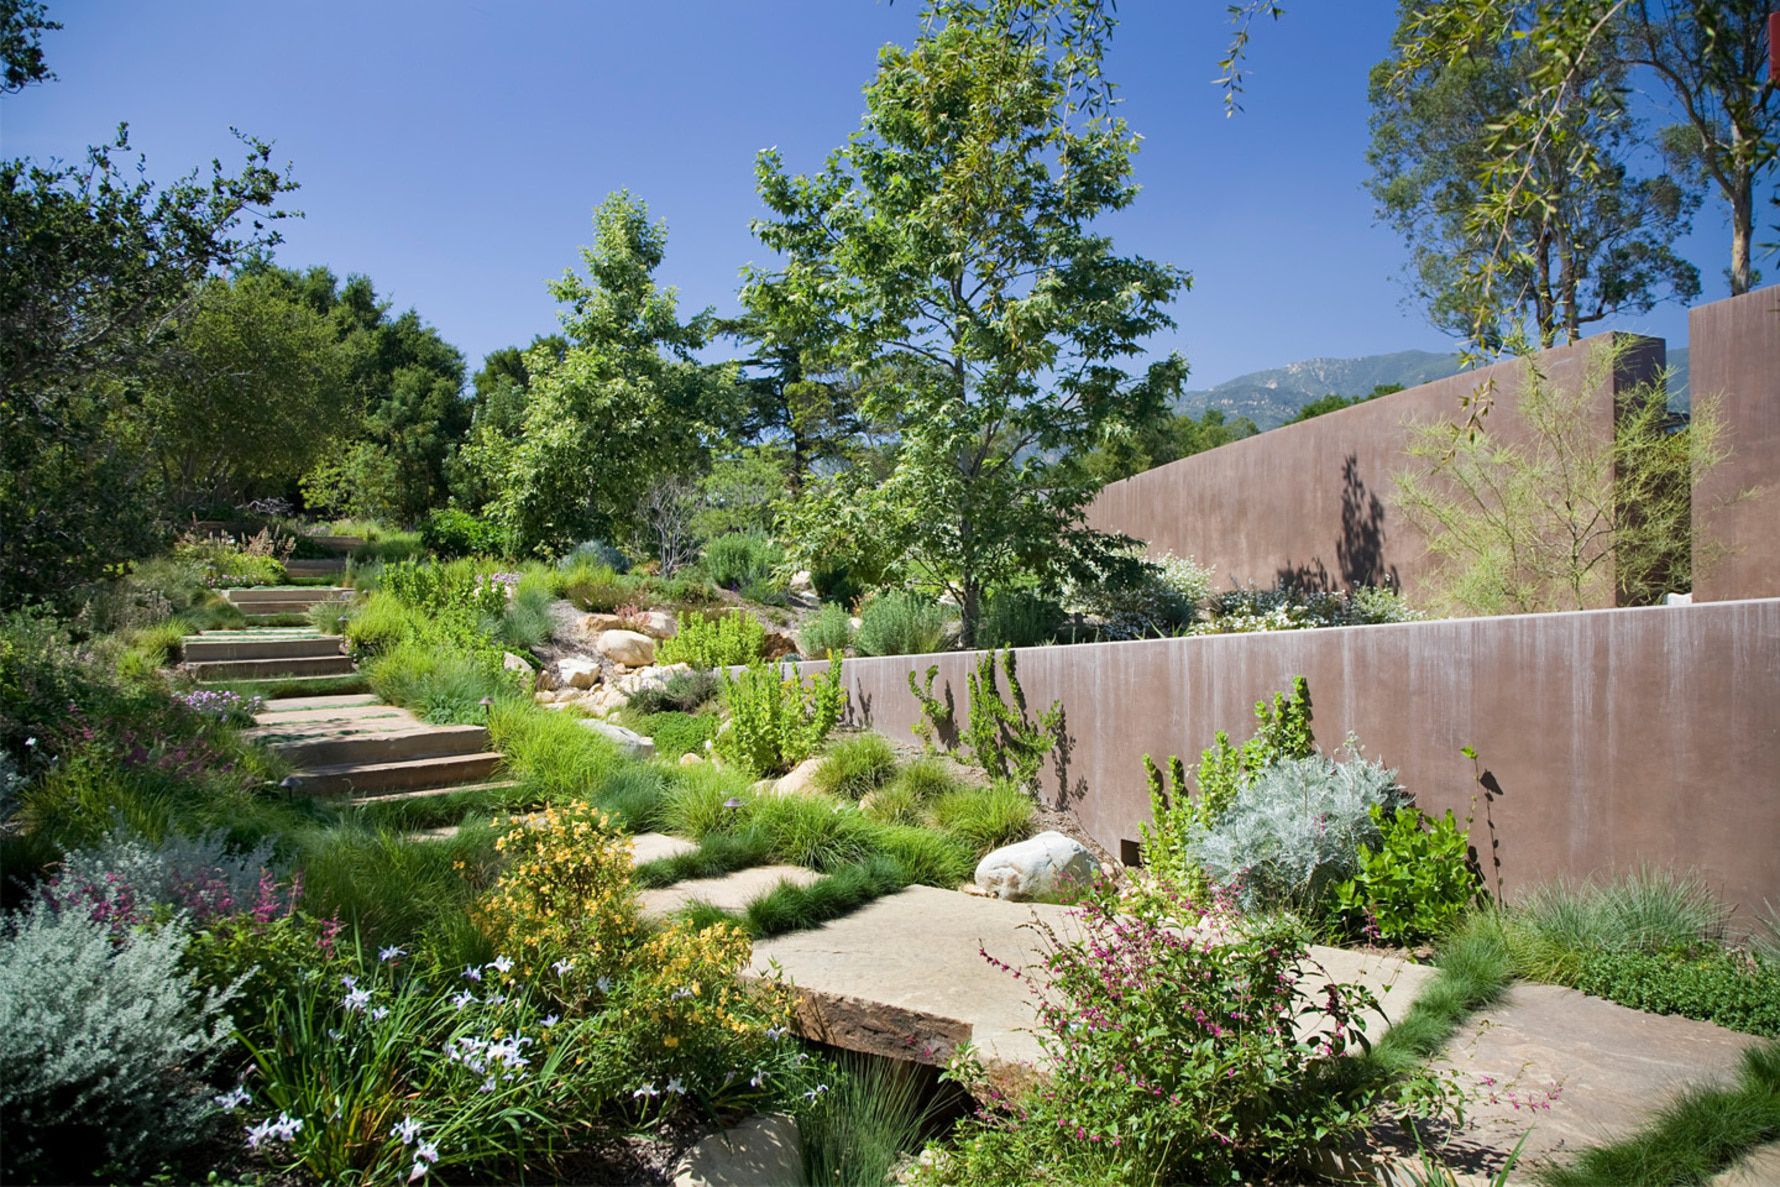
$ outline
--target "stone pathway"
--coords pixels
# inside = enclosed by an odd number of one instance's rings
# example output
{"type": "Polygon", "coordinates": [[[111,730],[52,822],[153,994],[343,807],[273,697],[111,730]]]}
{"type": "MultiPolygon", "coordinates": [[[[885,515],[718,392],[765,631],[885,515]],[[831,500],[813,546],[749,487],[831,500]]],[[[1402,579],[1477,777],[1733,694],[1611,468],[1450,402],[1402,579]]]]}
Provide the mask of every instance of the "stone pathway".
{"type": "Polygon", "coordinates": [[[325,679],[355,673],[356,667],[344,651],[341,638],[323,634],[313,627],[205,631],[181,640],[182,665],[201,683],[239,681],[325,679]]]}
{"type": "MultiPolygon", "coordinates": [[[[1566,988],[1518,982],[1497,1006],[1473,1016],[1449,1044],[1438,1066],[1455,1072],[1478,1098],[1466,1105],[1465,1125],[1447,1134],[1438,1150],[1453,1168],[1488,1178],[1526,1134],[1520,1167],[1528,1170],[1588,1147],[1632,1135],[1685,1086],[1733,1079],[1744,1049],[1762,1040],[1707,1023],[1678,1017],[1647,1014],[1566,988]]],[[[1776,1177],[1756,1182],[1780,1183],[1776,1177]]]]}
{"type": "Polygon", "coordinates": [[[820,880],[822,875],[811,869],[794,865],[767,865],[744,869],[719,877],[684,881],[662,888],[643,890],[639,896],[641,912],[645,918],[660,920],[693,902],[703,902],[728,912],[741,913],[751,901],[770,892],[783,882],[804,887],[820,880]]]}
{"type": "MultiPolygon", "coordinates": [[[[971,1041],[988,1067],[1018,1079],[1040,1061],[1032,1001],[1026,985],[989,965],[979,949],[1017,967],[1038,961],[1041,941],[1030,924],[1040,920],[1064,935],[1072,934],[1067,907],[1044,904],[1018,904],[923,886],[912,886],[820,927],[756,943],[753,972],[765,976],[774,960],[800,991],[800,1026],[806,1036],[842,1048],[943,1065],[958,1042],[971,1041]]],[[[1433,975],[1433,970],[1389,958],[1315,946],[1311,953],[1335,981],[1359,981],[1378,995],[1386,1017],[1369,1019],[1368,1034],[1375,1039],[1433,975]]]]}

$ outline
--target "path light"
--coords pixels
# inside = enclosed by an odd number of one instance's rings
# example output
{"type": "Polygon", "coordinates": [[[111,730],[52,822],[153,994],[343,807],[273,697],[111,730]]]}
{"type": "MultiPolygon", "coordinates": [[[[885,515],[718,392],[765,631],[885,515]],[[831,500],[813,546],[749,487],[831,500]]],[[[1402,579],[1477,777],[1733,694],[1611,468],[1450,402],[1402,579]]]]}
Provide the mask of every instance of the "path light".
{"type": "Polygon", "coordinates": [[[743,807],[744,803],[740,798],[732,796],[725,801],[722,806],[726,809],[733,811],[743,807]]]}
{"type": "Polygon", "coordinates": [[[294,795],[299,790],[301,783],[297,776],[293,774],[287,776],[280,782],[280,786],[286,793],[294,795]]]}
{"type": "Polygon", "coordinates": [[[490,715],[491,707],[493,702],[491,697],[485,695],[479,702],[483,712],[486,721],[490,715]]]}

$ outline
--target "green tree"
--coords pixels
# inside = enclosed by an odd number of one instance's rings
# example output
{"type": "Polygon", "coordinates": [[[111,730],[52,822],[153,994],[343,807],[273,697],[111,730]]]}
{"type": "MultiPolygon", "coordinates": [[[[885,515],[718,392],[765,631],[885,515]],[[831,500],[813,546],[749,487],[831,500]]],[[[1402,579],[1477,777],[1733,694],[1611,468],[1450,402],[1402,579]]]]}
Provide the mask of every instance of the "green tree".
{"type": "Polygon", "coordinates": [[[1083,456],[1082,464],[1090,480],[1102,485],[1253,435],[1259,431],[1251,419],[1242,415],[1229,420],[1222,409],[1208,409],[1197,419],[1188,414],[1165,414],[1153,422],[1128,433],[1122,433],[1095,447],[1083,456]]]}
{"type": "Polygon", "coordinates": [[[1751,265],[1754,199],[1759,179],[1773,168],[1780,149],[1780,84],[1774,77],[1760,78],[1769,57],[1768,21],[1772,0],[1629,0],[1620,48],[1629,62],[1647,67],[1665,88],[1683,119],[1660,132],[1666,157],[1685,175],[1710,184],[1726,202],[1732,227],[1728,278],[1732,295],[1748,292],[1757,279],[1751,265]]]}
{"type": "Polygon", "coordinates": [[[125,128],[111,144],[90,149],[83,163],[42,166],[20,158],[0,163],[0,439],[0,601],[58,597],[152,547],[165,523],[134,409],[142,396],[143,378],[206,277],[278,239],[266,225],[284,215],[271,207],[296,184],[270,164],[270,146],[247,138],[245,164],[233,175],[215,162],[207,178],[194,173],[164,188],[147,179],[144,161],[131,161],[125,128]]]}
{"type": "Polygon", "coordinates": [[[1570,107],[1558,132],[1530,146],[1521,164],[1524,183],[1540,200],[1517,205],[1494,226],[1494,236],[1478,236],[1477,212],[1491,201],[1499,128],[1537,100],[1540,64],[1538,45],[1524,34],[1536,25],[1540,9],[1528,2],[1509,24],[1478,34],[1462,57],[1431,61],[1410,72],[1405,64],[1422,52],[1424,5],[1405,3],[1392,57],[1374,68],[1370,188],[1382,217],[1401,232],[1411,248],[1410,283],[1436,325],[1495,348],[1512,341],[1524,316],[1542,346],[1578,339],[1584,326],[1621,311],[1646,312],[1664,295],[1687,301],[1700,292],[1698,271],[1670,247],[1686,230],[1698,197],[1668,176],[1634,179],[1624,161],[1638,146],[1638,127],[1625,111],[1625,71],[1607,39],[1594,40],[1571,82],[1587,99],[1570,107]],[[1487,274],[1496,287],[1489,311],[1479,310],[1477,281],[1487,274]]]}
{"type": "Polygon", "coordinates": [[[497,498],[499,475],[487,471],[486,464],[504,457],[503,445],[516,437],[523,427],[530,395],[531,373],[525,362],[528,352],[543,349],[559,361],[569,345],[560,335],[536,336],[529,347],[502,347],[490,353],[472,379],[473,395],[469,430],[446,466],[452,498],[464,508],[479,510],[497,498]]]}
{"type": "Polygon", "coordinates": [[[1316,399],[1300,407],[1294,416],[1285,423],[1299,423],[1323,415],[1404,390],[1403,384],[1377,384],[1369,394],[1350,397],[1332,393],[1316,399]]]}
{"type": "Polygon", "coordinates": [[[499,493],[490,509],[521,550],[549,554],[593,536],[630,539],[642,530],[638,508],[647,489],[663,476],[700,470],[708,439],[729,414],[732,394],[727,369],[703,366],[692,354],[709,339],[712,318],[708,309],[684,324],[678,319],[676,291],[658,287],[653,277],[665,253],[666,224],[649,222],[646,205],[624,191],[609,196],[595,211],[595,243],[581,251],[586,277],[571,270],[549,287],[566,307],[560,315],[568,348],[559,356],[546,344],[525,353],[531,389],[522,429],[516,441],[478,440],[467,462],[494,478],[499,493]]]}
{"type": "Polygon", "coordinates": [[[1526,428],[1524,439],[1510,440],[1486,427],[1476,432],[1449,422],[1418,427],[1407,450],[1413,465],[1393,476],[1398,504],[1409,521],[1425,534],[1439,566],[1430,586],[1434,598],[1455,612],[1479,614],[1530,613],[1652,603],[1665,591],[1690,587],[1693,568],[1714,555],[1716,542],[1692,540],[1692,494],[1700,478],[1726,456],[1724,429],[1712,400],[1696,399],[1690,424],[1679,428],[1667,410],[1662,384],[1621,394],[1612,440],[1599,436],[1591,401],[1620,363],[1620,347],[1605,342],[1591,353],[1584,375],[1570,386],[1553,383],[1530,358],[1515,412],[1526,428]]]}
{"type": "Polygon", "coordinates": [[[180,320],[172,342],[159,354],[150,373],[142,409],[148,441],[174,511],[185,513],[288,489],[332,443],[351,406],[344,382],[347,361],[327,320],[307,305],[290,301],[276,286],[248,275],[232,282],[220,278],[208,282],[180,320]]]}
{"type": "Polygon", "coordinates": [[[838,330],[832,357],[863,375],[862,409],[895,431],[892,466],[880,483],[845,477],[816,484],[788,521],[800,559],[809,564],[838,530],[852,533],[959,600],[965,644],[972,643],[986,591],[1023,577],[1051,584],[1106,557],[1109,539],[1084,527],[1081,515],[1096,486],[1063,458],[1098,441],[1115,425],[1146,423],[1176,397],[1186,366],[1173,356],[1134,378],[1119,366],[1147,336],[1173,324],[1164,309],[1187,279],[1173,267],[1119,254],[1093,221],[1132,202],[1131,160],[1137,140],[1112,113],[1099,70],[1112,20],[1076,21],[1078,5],[1030,5],[1013,0],[936,0],[924,11],[924,31],[912,49],[890,46],[881,51],[861,130],[816,175],[789,176],[771,149],[757,163],[761,194],[773,217],[755,222],[756,235],[790,262],[780,274],[751,272],[749,285],[791,285],[796,297],[834,305],[838,330]],[[875,370],[893,357],[904,366],[875,370]]]}
{"type": "Polygon", "coordinates": [[[62,29],[60,23],[46,19],[44,5],[38,0],[0,0],[0,91],[14,94],[30,84],[52,80],[56,77],[48,68],[41,49],[41,33],[62,29]]]}

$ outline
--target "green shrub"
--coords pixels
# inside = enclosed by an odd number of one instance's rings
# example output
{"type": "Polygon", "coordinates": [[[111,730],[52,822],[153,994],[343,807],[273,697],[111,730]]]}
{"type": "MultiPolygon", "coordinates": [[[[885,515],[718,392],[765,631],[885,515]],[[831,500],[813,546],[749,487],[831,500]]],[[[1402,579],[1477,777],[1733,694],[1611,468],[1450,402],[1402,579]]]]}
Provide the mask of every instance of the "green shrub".
{"type": "Polygon", "coordinates": [[[748,664],[760,659],[765,654],[765,628],[756,618],[742,610],[734,610],[716,617],[686,616],[680,621],[676,635],[657,644],[658,662],[663,664],[686,663],[696,670],[708,670],[748,664]]]}
{"type": "Polygon", "coordinates": [[[925,654],[946,649],[948,614],[939,603],[912,592],[894,591],[875,597],[863,607],[855,644],[861,656],[881,656],[925,654]]]}
{"type": "Polygon", "coordinates": [[[421,524],[420,539],[425,549],[439,556],[449,558],[477,555],[497,555],[504,551],[504,541],[499,527],[455,507],[433,510],[421,524]]]}
{"type": "Polygon", "coordinates": [[[609,740],[581,726],[575,718],[539,709],[521,700],[497,700],[489,715],[491,746],[504,755],[507,772],[524,780],[552,803],[596,795],[621,764],[617,749],[609,740]]]}
{"type": "Polygon", "coordinates": [[[1382,831],[1382,842],[1376,849],[1362,842],[1354,875],[1336,887],[1336,900],[1355,932],[1370,931],[1388,942],[1407,944],[1433,939],[1444,934],[1481,893],[1481,881],[1470,862],[1468,833],[1458,825],[1449,809],[1442,818],[1428,818],[1413,807],[1401,807],[1387,823],[1382,807],[1372,808],[1374,822],[1382,831]]]}
{"type": "Polygon", "coordinates": [[[717,736],[717,751],[727,760],[761,777],[784,773],[811,755],[839,720],[848,698],[842,682],[842,663],[836,660],[807,686],[793,664],[786,676],[777,667],[753,663],[734,679],[725,671],[722,681],[724,703],[729,719],[728,727],[717,736]]]}
{"type": "Polygon", "coordinates": [[[863,859],[873,851],[873,825],[845,804],[827,796],[807,794],[758,796],[747,810],[748,826],[769,836],[775,860],[826,871],[863,859]]]}
{"type": "Polygon", "coordinates": [[[876,733],[866,732],[835,742],[815,774],[815,786],[825,793],[854,800],[886,783],[896,772],[896,755],[888,741],[876,733]]]}
{"type": "Polygon", "coordinates": [[[559,570],[554,583],[559,594],[585,611],[609,614],[635,597],[636,582],[620,575],[610,565],[579,560],[559,570]]]}
{"type": "Polygon", "coordinates": [[[1056,744],[1062,724],[1062,701],[1056,701],[1033,722],[1030,718],[1012,650],[984,651],[968,679],[969,715],[962,735],[972,762],[994,780],[1010,780],[1025,788],[1036,786],[1038,772],[1046,756],[1056,744]],[[1004,700],[996,676],[997,658],[1008,688],[1008,698],[1004,700]]]}
{"type": "Polygon", "coordinates": [[[1051,1182],[1110,1184],[1286,1181],[1298,1177],[1312,1152],[1351,1140],[1371,1115],[1363,1100],[1339,1087],[1375,1000],[1363,987],[1294,976],[1309,954],[1301,934],[1277,921],[1253,921],[1215,944],[1181,943],[1177,928],[1200,913],[1198,905],[1126,900],[1111,886],[1091,894],[1075,915],[1068,938],[1039,924],[1043,955],[1039,971],[1004,966],[1037,988],[1038,1033],[1048,1073],[1045,1082],[1011,1099],[989,1094],[987,1072],[968,1061],[953,1073],[989,1107],[978,1118],[964,1121],[934,1167],[937,1181],[985,1187],[1031,1183],[1039,1166],[1051,1182]],[[1223,1025],[1234,1013],[1243,1024],[1223,1025]]]}
{"type": "Polygon", "coordinates": [[[638,731],[654,739],[658,756],[675,759],[688,752],[704,755],[704,742],[715,737],[719,722],[713,715],[697,715],[669,711],[650,714],[639,718],[636,723],[638,731]]]}
{"type": "Polygon", "coordinates": [[[985,787],[963,787],[943,795],[932,805],[934,820],[939,827],[963,840],[979,857],[994,849],[1023,839],[1029,834],[1034,808],[1030,794],[1022,787],[1006,782],[997,782],[985,787]]]}
{"type": "Polygon", "coordinates": [[[740,590],[766,578],[783,559],[782,551],[767,535],[756,532],[738,532],[717,536],[706,543],[701,565],[712,581],[724,588],[740,590]]]}
{"type": "Polygon", "coordinates": [[[1573,988],[1647,1013],[1680,1015],[1751,1034],[1780,1039],[1780,969],[1719,949],[1696,954],[1660,954],[1624,949],[1604,949],[1582,953],[1576,975],[1569,983],[1573,988]]]}
{"type": "Polygon", "coordinates": [[[386,653],[413,636],[415,629],[409,609],[393,594],[379,591],[373,593],[361,604],[352,611],[344,627],[344,635],[353,654],[360,657],[369,657],[386,653]]]}
{"type": "Polygon", "coordinates": [[[1212,570],[1189,558],[1179,558],[1170,553],[1158,558],[1147,558],[1141,544],[1116,559],[1123,562],[1101,580],[1076,591],[1071,600],[1074,607],[1099,620],[1102,638],[1122,640],[1172,635],[1192,623],[1199,607],[1211,592],[1212,570]]]}
{"type": "Polygon", "coordinates": [[[853,630],[849,613],[844,606],[828,602],[802,629],[799,636],[801,649],[806,656],[821,659],[830,653],[843,654],[853,643],[853,630]]]}
{"type": "Polygon", "coordinates": [[[786,607],[789,601],[786,591],[770,578],[761,578],[743,585],[739,592],[744,600],[758,604],[777,607],[786,607]]]}
{"type": "Polygon", "coordinates": [[[1063,610],[1058,602],[1033,592],[1015,589],[1000,592],[989,598],[976,635],[976,646],[992,649],[1041,646],[1052,643],[1063,621],[1063,610]]]}
{"type": "Polygon", "coordinates": [[[648,714],[670,711],[693,713],[717,696],[720,686],[715,672],[704,669],[695,669],[691,671],[676,672],[660,685],[648,685],[631,695],[626,707],[637,713],[648,714]]]}
{"type": "Polygon", "coordinates": [[[843,561],[831,563],[816,563],[810,569],[812,586],[819,597],[825,602],[837,603],[845,607],[851,607],[882,574],[873,574],[869,581],[862,577],[856,564],[843,561]]]}
{"type": "Polygon", "coordinates": [[[1354,873],[1362,845],[1377,846],[1381,840],[1376,809],[1388,812],[1402,806],[1405,797],[1393,771],[1355,756],[1342,763],[1321,754],[1299,759],[1285,759],[1255,774],[1215,825],[1192,833],[1186,851],[1215,885],[1235,889],[1245,907],[1255,910],[1289,907],[1313,914],[1326,905],[1334,887],[1354,873]]]}
{"type": "Polygon", "coordinates": [[[114,933],[111,928],[79,911],[57,913],[41,900],[0,924],[0,1075],[0,1116],[7,1137],[0,1151],[8,1181],[86,1181],[111,1164],[110,1176],[134,1180],[158,1159],[199,1141],[214,1110],[206,1096],[204,1075],[225,1048],[230,1034],[225,995],[200,991],[182,964],[189,937],[176,925],[114,933]]]}
{"type": "Polygon", "coordinates": [[[484,703],[517,696],[515,674],[503,668],[499,650],[466,651],[441,647],[430,641],[408,640],[364,663],[361,668],[373,691],[384,700],[409,709],[434,724],[484,724],[490,711],[484,703]]]}

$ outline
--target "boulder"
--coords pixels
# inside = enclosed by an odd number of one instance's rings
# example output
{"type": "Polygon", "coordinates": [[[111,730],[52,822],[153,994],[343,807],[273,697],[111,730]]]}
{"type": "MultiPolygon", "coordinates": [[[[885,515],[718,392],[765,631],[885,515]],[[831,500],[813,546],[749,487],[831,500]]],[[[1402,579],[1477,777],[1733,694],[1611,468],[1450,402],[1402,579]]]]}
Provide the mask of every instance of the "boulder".
{"type": "Polygon", "coordinates": [[[677,628],[674,615],[670,612],[662,610],[652,610],[644,613],[640,620],[640,628],[642,632],[657,640],[673,637],[677,628]]]}
{"type": "Polygon", "coordinates": [[[1046,831],[1026,840],[993,851],[984,857],[976,868],[974,879],[977,886],[995,897],[1017,901],[1026,901],[1090,883],[1097,871],[1097,865],[1091,853],[1080,843],[1057,831],[1046,831]]]}
{"type": "Polygon", "coordinates": [[[618,615],[609,613],[591,613],[581,619],[581,629],[587,635],[596,637],[607,630],[620,629],[626,627],[626,620],[618,615]]]}
{"type": "Polygon", "coordinates": [[[793,1187],[804,1182],[801,1136],[795,1119],[786,1113],[750,1116],[731,1128],[705,1138],[689,1149],[674,1168],[674,1187],[793,1187]]]}
{"type": "Polygon", "coordinates": [[[503,669],[520,673],[525,687],[529,689],[535,689],[537,685],[537,675],[531,663],[516,654],[509,652],[503,652],[503,669]]]}
{"type": "Polygon", "coordinates": [[[689,751],[682,754],[677,763],[682,766],[687,766],[701,764],[704,760],[698,753],[689,751]]]}
{"type": "Polygon", "coordinates": [[[535,702],[542,704],[552,703],[555,699],[555,692],[541,688],[533,694],[535,702]]]}
{"type": "Polygon", "coordinates": [[[597,636],[596,645],[601,654],[618,663],[637,667],[641,667],[651,664],[654,658],[654,642],[648,635],[635,631],[620,629],[607,629],[597,636]]]}
{"type": "Polygon", "coordinates": [[[763,644],[765,658],[770,661],[779,659],[787,655],[797,654],[799,649],[796,639],[789,635],[778,631],[768,630],[765,635],[763,644]]]}
{"type": "Polygon", "coordinates": [[[799,764],[788,773],[772,783],[771,792],[776,795],[784,795],[805,794],[813,790],[814,776],[825,760],[821,758],[812,757],[799,764]]]}
{"type": "Polygon", "coordinates": [[[807,570],[801,570],[793,574],[787,587],[790,594],[802,596],[815,596],[812,574],[807,570]]]}
{"type": "Polygon", "coordinates": [[[584,690],[594,687],[601,680],[602,668],[598,661],[590,657],[569,656],[558,660],[555,665],[553,687],[584,690]]]}
{"type": "Polygon", "coordinates": [[[592,718],[582,718],[579,723],[585,728],[614,742],[627,758],[646,760],[652,759],[657,755],[654,741],[625,727],[592,718]]]}

